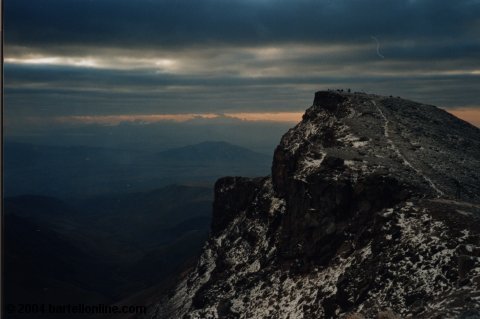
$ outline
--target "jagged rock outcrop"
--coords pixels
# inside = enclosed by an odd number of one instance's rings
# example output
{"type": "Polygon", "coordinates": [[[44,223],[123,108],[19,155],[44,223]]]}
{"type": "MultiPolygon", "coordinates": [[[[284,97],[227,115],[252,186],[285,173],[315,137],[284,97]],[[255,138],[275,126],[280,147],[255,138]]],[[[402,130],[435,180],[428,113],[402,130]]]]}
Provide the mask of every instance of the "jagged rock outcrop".
{"type": "Polygon", "coordinates": [[[151,308],[149,318],[480,318],[480,130],[435,107],[404,100],[373,95],[323,91],[316,93],[313,105],[306,112],[301,122],[286,133],[275,151],[271,177],[253,179],[226,177],[216,183],[212,232],[196,267],[178,285],[174,291],[151,308]]]}

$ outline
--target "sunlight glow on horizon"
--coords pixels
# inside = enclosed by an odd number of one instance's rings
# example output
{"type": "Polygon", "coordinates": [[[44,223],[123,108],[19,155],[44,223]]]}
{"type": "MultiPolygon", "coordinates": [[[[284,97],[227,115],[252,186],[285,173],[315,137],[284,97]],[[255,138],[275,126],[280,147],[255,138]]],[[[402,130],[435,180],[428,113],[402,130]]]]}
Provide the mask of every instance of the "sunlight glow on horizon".
{"type": "Polygon", "coordinates": [[[150,114],[142,115],[144,114],[128,115],[89,115],[67,116],[54,117],[54,121],[60,123],[85,124],[115,125],[126,122],[134,122],[147,124],[165,121],[178,122],[184,122],[196,119],[211,119],[219,117],[219,115],[211,113],[206,113],[204,114],[150,114]]]}
{"type": "Polygon", "coordinates": [[[264,112],[245,112],[241,113],[223,113],[219,114],[211,113],[199,113],[177,114],[147,114],[101,115],[84,115],[64,116],[54,117],[53,121],[57,123],[68,124],[92,124],[107,125],[111,126],[126,122],[148,124],[162,122],[178,122],[176,123],[191,121],[197,119],[234,119],[249,122],[263,122],[292,123],[298,123],[302,119],[303,112],[272,112],[268,113],[264,112]]]}
{"type": "MultiPolygon", "coordinates": [[[[169,122],[182,123],[195,120],[232,119],[247,122],[291,123],[295,124],[301,121],[304,112],[240,112],[230,113],[196,113],[174,114],[131,114],[109,115],[83,115],[61,116],[50,118],[54,123],[61,124],[94,124],[110,126],[114,126],[123,123],[130,123],[149,124],[165,122],[169,122]]],[[[480,108],[471,107],[469,108],[443,109],[455,116],[470,123],[475,126],[480,127],[480,108]]],[[[45,121],[45,118],[30,118],[30,122],[40,122],[45,121]]]]}
{"type": "Polygon", "coordinates": [[[302,118],[304,112],[277,112],[273,113],[263,112],[255,113],[257,112],[242,112],[240,113],[228,113],[224,114],[225,116],[245,121],[256,121],[279,122],[286,122],[295,123],[299,122],[302,118]]]}
{"type": "Polygon", "coordinates": [[[445,109],[445,112],[446,111],[463,120],[470,123],[475,126],[480,127],[480,108],[470,107],[472,108],[445,109]]]}

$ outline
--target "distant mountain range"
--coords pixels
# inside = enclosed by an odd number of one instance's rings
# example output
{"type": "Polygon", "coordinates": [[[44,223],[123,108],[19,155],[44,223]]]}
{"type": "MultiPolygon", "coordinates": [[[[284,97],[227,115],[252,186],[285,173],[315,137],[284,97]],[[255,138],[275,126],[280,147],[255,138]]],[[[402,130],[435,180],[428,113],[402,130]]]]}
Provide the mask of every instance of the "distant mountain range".
{"type": "Polygon", "coordinates": [[[263,164],[271,161],[270,156],[252,151],[243,147],[238,146],[223,142],[205,142],[178,148],[171,149],[155,154],[154,158],[162,162],[172,161],[173,162],[193,162],[207,164],[205,163],[226,164],[233,164],[231,163],[249,165],[257,163],[258,164],[263,164]]]}
{"type": "Polygon", "coordinates": [[[34,194],[66,198],[88,196],[118,192],[142,191],[171,184],[212,185],[217,178],[226,175],[241,175],[252,176],[263,175],[269,172],[271,160],[269,156],[238,146],[223,142],[208,142],[156,152],[147,153],[127,150],[75,146],[69,147],[36,145],[6,142],[4,147],[5,161],[5,191],[8,196],[27,194],[34,194]]]}

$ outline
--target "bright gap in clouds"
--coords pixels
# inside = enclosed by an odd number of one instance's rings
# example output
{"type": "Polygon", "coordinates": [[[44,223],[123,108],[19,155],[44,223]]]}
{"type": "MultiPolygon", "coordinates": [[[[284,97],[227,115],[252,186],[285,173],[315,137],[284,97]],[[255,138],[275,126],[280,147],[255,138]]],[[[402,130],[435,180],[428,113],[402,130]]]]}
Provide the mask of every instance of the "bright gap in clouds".
{"type": "Polygon", "coordinates": [[[197,48],[194,52],[186,50],[175,51],[169,50],[146,50],[113,48],[105,49],[94,49],[89,52],[81,52],[74,55],[54,55],[39,51],[28,51],[24,48],[12,47],[3,61],[8,65],[37,65],[85,68],[105,70],[154,71],[158,73],[164,73],[187,76],[204,76],[217,77],[226,75],[240,79],[270,77],[274,79],[302,79],[307,75],[311,77],[328,77],[336,79],[341,78],[346,81],[352,78],[352,74],[360,74],[364,77],[380,77],[399,78],[444,77],[475,76],[480,74],[480,69],[475,65],[463,63],[444,63],[423,61],[414,67],[409,55],[414,55],[414,49],[410,51],[395,43],[390,44],[392,52],[402,52],[407,55],[404,61],[400,58],[379,61],[372,52],[371,43],[343,45],[334,44],[320,45],[288,45],[248,47],[197,48]]]}
{"type": "Polygon", "coordinates": [[[3,61],[6,63],[18,64],[35,65],[69,66],[82,67],[90,67],[97,68],[101,66],[96,60],[92,58],[80,57],[77,58],[73,57],[56,57],[40,56],[38,57],[14,58],[7,58],[3,61]]]}
{"type": "Polygon", "coordinates": [[[154,69],[154,70],[166,72],[174,72],[178,70],[180,62],[172,58],[147,57],[109,56],[61,56],[48,56],[37,54],[17,57],[8,57],[3,60],[6,64],[29,65],[59,66],[68,67],[77,67],[101,69],[116,70],[154,69]]]}

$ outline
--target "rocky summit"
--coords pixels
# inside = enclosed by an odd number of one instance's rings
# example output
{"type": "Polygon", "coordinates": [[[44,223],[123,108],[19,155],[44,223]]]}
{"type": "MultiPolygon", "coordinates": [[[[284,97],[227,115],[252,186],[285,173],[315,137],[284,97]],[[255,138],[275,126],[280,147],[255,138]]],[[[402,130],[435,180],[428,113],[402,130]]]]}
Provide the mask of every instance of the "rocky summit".
{"type": "Polygon", "coordinates": [[[480,130],[436,107],[393,97],[335,91],[316,92],[313,104],[304,115],[302,121],[284,135],[274,154],[271,176],[260,178],[225,177],[216,182],[211,234],[196,265],[179,283],[174,290],[151,307],[148,318],[466,318],[480,318],[480,130]]]}

